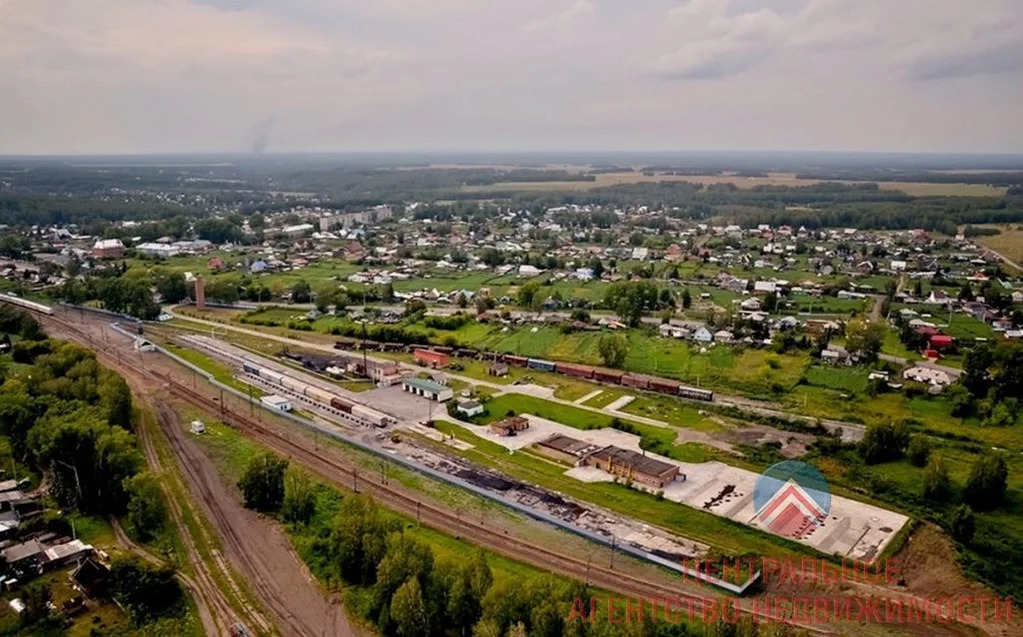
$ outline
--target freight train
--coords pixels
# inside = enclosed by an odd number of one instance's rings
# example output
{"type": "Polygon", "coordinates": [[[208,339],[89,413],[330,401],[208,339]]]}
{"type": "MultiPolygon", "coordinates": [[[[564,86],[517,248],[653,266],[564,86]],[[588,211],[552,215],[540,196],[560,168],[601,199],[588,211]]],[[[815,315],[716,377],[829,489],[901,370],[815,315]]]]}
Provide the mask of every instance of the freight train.
{"type": "MultiPolygon", "coordinates": [[[[435,352],[457,357],[483,360],[498,361],[514,366],[560,374],[610,384],[620,385],[694,400],[713,401],[714,392],[685,385],[673,380],[647,375],[628,373],[612,369],[551,361],[508,354],[499,354],[468,348],[459,348],[436,346],[429,349],[435,352]]],[[[415,349],[427,349],[420,345],[409,345],[350,339],[336,341],[334,348],[341,350],[366,349],[377,351],[394,351],[398,349],[410,352],[415,349]]]]}
{"type": "Polygon", "coordinates": [[[397,420],[388,415],[368,407],[349,401],[315,385],[306,383],[296,378],[256,364],[246,360],[242,365],[244,372],[260,378],[323,405],[353,416],[379,427],[385,427],[390,424],[396,424],[397,420]]]}

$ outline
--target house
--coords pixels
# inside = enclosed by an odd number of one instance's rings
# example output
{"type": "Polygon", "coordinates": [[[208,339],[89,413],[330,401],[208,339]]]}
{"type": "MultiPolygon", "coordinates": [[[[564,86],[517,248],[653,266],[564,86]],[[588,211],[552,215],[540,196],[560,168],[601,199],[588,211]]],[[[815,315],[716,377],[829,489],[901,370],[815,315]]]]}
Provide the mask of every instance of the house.
{"type": "Polygon", "coordinates": [[[839,363],[847,359],[848,355],[845,351],[832,349],[825,349],[820,352],[820,358],[822,362],[835,363],[839,363]]]}
{"type": "Polygon", "coordinates": [[[292,409],[292,405],[289,399],[278,395],[267,395],[260,398],[261,403],[271,409],[283,412],[290,412],[292,409]]]}
{"type": "Polygon", "coordinates": [[[95,242],[92,252],[94,257],[99,258],[123,258],[125,251],[125,247],[120,239],[102,239],[95,242]]]}
{"type": "Polygon", "coordinates": [[[931,336],[929,341],[931,349],[938,350],[949,349],[953,344],[953,338],[948,335],[935,334],[931,336]]]}
{"type": "Polygon", "coordinates": [[[24,542],[12,545],[0,551],[0,557],[10,566],[24,569],[40,562],[46,547],[36,539],[31,539],[24,542]]]}
{"type": "Polygon", "coordinates": [[[402,386],[404,391],[438,402],[443,402],[453,398],[453,389],[431,380],[413,377],[409,377],[402,380],[402,386]]]}
{"type": "Polygon", "coordinates": [[[904,371],[903,374],[903,379],[928,384],[933,386],[942,387],[946,386],[951,383],[951,379],[948,373],[942,370],[929,367],[915,366],[904,371]]]}
{"type": "Polygon", "coordinates": [[[598,468],[614,475],[623,477],[634,482],[659,489],[676,480],[685,480],[685,475],[680,473],[679,466],[658,460],[632,450],[612,446],[602,448],[586,457],[583,464],[598,468]]]}
{"type": "Polygon", "coordinates": [[[84,543],[80,540],[75,539],[71,541],[49,547],[43,552],[43,562],[45,568],[58,568],[64,565],[89,556],[93,553],[93,546],[84,543]]]}
{"type": "Polygon", "coordinates": [[[947,305],[953,302],[952,298],[948,296],[945,292],[939,289],[932,289],[925,303],[932,304],[947,305]]]}
{"type": "Polygon", "coordinates": [[[693,332],[692,337],[694,341],[702,343],[709,343],[713,341],[714,337],[712,333],[705,327],[700,327],[695,331],[693,332]]]}
{"type": "Polygon", "coordinates": [[[760,300],[754,297],[751,297],[744,300],[740,303],[741,310],[754,311],[759,311],[762,305],[760,300]]]}
{"type": "Polygon", "coordinates": [[[416,364],[436,369],[444,368],[448,366],[450,362],[450,356],[437,351],[422,349],[416,349],[414,352],[414,361],[416,364]]]}
{"type": "Polygon", "coordinates": [[[529,428],[529,420],[520,416],[508,416],[508,417],[490,424],[490,431],[498,435],[506,437],[515,435],[518,431],[522,431],[529,428]]]}
{"type": "Polygon", "coordinates": [[[488,367],[487,371],[488,375],[494,376],[501,377],[507,376],[508,372],[508,365],[504,363],[496,362],[488,367]]]}
{"type": "Polygon", "coordinates": [[[731,331],[725,330],[720,330],[713,335],[715,341],[722,343],[730,343],[735,339],[734,335],[731,331]]]}
{"type": "Polygon", "coordinates": [[[661,336],[665,338],[684,339],[690,337],[690,330],[680,326],[669,324],[661,324],[658,329],[661,336]]]}
{"type": "Polygon", "coordinates": [[[263,260],[257,260],[250,264],[249,269],[250,273],[260,273],[266,271],[268,268],[268,264],[263,260]]]}
{"type": "Polygon", "coordinates": [[[484,407],[478,402],[471,400],[467,400],[458,403],[456,410],[467,417],[471,418],[484,412],[484,407]]]}
{"type": "Polygon", "coordinates": [[[772,281],[756,281],[754,284],[754,293],[761,294],[777,293],[777,284],[772,281]]]}
{"type": "Polygon", "coordinates": [[[217,271],[227,268],[225,263],[219,256],[213,256],[207,263],[208,268],[213,271],[217,271]]]}

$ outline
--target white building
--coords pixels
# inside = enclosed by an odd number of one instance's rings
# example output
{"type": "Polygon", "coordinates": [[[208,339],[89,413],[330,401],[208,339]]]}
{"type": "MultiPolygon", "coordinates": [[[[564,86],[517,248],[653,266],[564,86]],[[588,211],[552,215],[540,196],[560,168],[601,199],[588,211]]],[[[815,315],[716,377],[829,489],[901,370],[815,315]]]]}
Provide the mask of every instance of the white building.
{"type": "Polygon", "coordinates": [[[153,242],[149,242],[138,245],[136,248],[137,253],[153,257],[166,258],[172,257],[178,255],[181,251],[178,246],[153,242]]]}
{"type": "Polygon", "coordinates": [[[261,397],[261,403],[271,409],[284,412],[288,412],[292,410],[292,405],[289,399],[278,395],[268,395],[261,397]]]}

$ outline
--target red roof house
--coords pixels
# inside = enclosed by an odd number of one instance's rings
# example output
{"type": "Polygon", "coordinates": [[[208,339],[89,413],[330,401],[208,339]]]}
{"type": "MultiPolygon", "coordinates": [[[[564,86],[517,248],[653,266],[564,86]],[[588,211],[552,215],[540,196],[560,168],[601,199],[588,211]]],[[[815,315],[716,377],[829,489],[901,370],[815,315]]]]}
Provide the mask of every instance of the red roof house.
{"type": "Polygon", "coordinates": [[[946,335],[936,334],[931,336],[929,341],[931,349],[940,350],[948,348],[953,345],[953,337],[946,335]]]}

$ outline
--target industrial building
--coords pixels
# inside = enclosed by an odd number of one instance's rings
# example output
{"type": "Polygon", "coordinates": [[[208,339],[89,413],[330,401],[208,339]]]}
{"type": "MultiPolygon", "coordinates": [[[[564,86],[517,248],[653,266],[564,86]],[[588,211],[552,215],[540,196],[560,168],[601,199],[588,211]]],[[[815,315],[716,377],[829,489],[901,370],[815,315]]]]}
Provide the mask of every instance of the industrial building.
{"type": "Polygon", "coordinates": [[[560,434],[555,434],[535,444],[538,452],[553,459],[575,465],[579,463],[589,455],[599,450],[601,446],[560,434]]]}
{"type": "Polygon", "coordinates": [[[685,475],[680,473],[680,468],[676,465],[661,461],[632,450],[620,448],[612,445],[603,448],[587,456],[584,460],[584,464],[596,467],[609,473],[629,479],[637,483],[658,488],[662,488],[675,481],[685,481],[685,475]]]}
{"type": "Polygon", "coordinates": [[[447,401],[453,397],[453,390],[432,380],[410,377],[402,380],[402,387],[407,392],[439,402],[447,401]]]}

